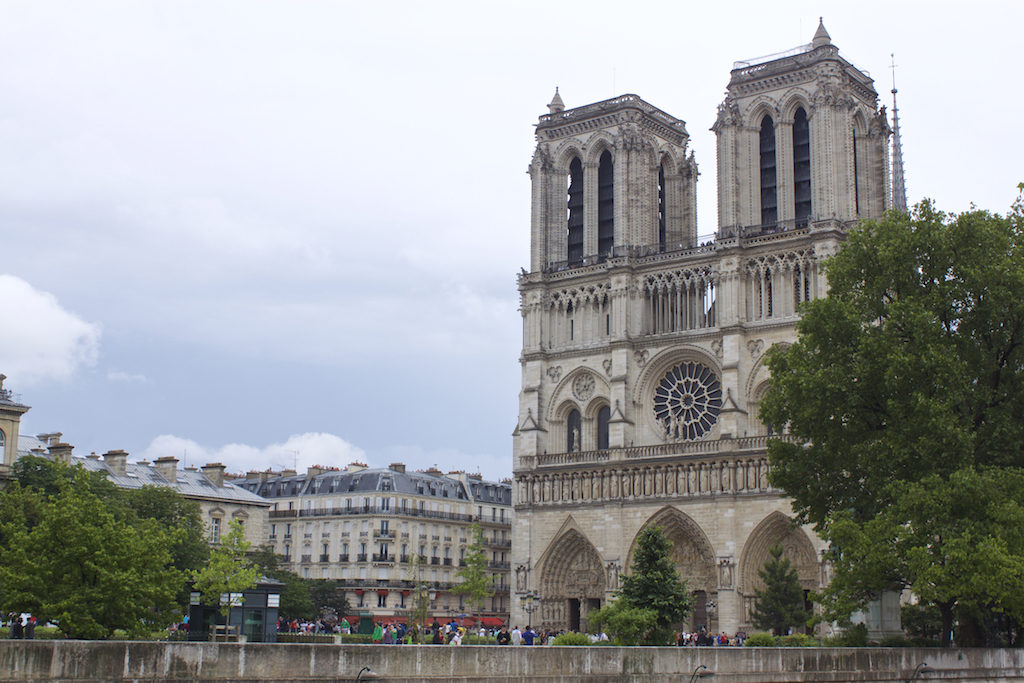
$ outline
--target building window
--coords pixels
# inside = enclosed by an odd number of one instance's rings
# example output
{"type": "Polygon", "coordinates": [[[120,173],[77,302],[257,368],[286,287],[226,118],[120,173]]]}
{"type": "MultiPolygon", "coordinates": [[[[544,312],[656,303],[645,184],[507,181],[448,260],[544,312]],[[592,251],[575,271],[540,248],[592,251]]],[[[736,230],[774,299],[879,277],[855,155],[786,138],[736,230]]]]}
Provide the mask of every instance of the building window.
{"type": "Polygon", "coordinates": [[[659,383],[655,391],[653,406],[656,419],[662,424],[668,438],[676,440],[693,440],[706,436],[718,419],[722,402],[722,392],[720,380],[711,369],[697,362],[684,362],[670,369],[659,383]]]}
{"type": "Polygon", "coordinates": [[[775,225],[777,221],[777,188],[776,165],[776,148],[774,122],[770,116],[765,116],[761,123],[759,148],[760,152],[760,183],[761,205],[761,225],[775,225]]]}
{"type": "Polygon", "coordinates": [[[377,608],[387,608],[387,595],[379,593],[378,596],[378,601],[377,608]]]}
{"type": "Polygon", "coordinates": [[[666,201],[665,172],[664,163],[659,167],[658,174],[658,242],[660,251],[666,251],[667,234],[666,229],[667,225],[666,220],[666,201]]]}
{"type": "Polygon", "coordinates": [[[600,157],[598,173],[598,253],[602,255],[610,255],[614,245],[614,167],[611,154],[607,149],[600,157]]]}
{"type": "Polygon", "coordinates": [[[596,441],[598,450],[607,450],[609,446],[609,433],[610,411],[609,406],[605,405],[600,408],[597,415],[597,437],[596,441]]]}
{"type": "Polygon", "coordinates": [[[581,416],[579,410],[573,409],[569,414],[567,420],[566,447],[566,452],[576,452],[582,450],[580,442],[581,430],[581,416]]]}
{"type": "Polygon", "coordinates": [[[805,224],[811,213],[811,180],[809,132],[809,125],[805,110],[801,107],[795,112],[793,127],[793,159],[795,218],[798,225],[805,224]]]}
{"type": "Polygon", "coordinates": [[[571,263],[582,260],[584,247],[584,225],[583,221],[584,207],[583,193],[584,189],[582,164],[579,158],[574,158],[570,164],[569,171],[567,195],[567,260],[571,263]]]}
{"type": "Polygon", "coordinates": [[[221,531],[221,519],[215,517],[210,520],[210,541],[213,543],[219,543],[221,531]]]}

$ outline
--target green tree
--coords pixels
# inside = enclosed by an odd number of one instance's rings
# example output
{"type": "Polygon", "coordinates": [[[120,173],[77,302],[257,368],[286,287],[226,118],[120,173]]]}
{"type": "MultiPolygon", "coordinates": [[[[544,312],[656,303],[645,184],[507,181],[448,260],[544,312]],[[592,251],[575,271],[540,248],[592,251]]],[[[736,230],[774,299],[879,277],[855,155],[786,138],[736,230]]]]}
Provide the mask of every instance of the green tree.
{"type": "Polygon", "coordinates": [[[191,572],[195,589],[200,592],[202,603],[209,605],[219,605],[221,615],[226,620],[231,606],[229,600],[222,600],[222,595],[241,592],[254,586],[260,578],[260,570],[246,555],[252,545],[245,540],[243,526],[236,519],[229,522],[229,531],[221,537],[219,545],[211,552],[208,565],[202,569],[191,572]]]}
{"type": "Polygon", "coordinates": [[[796,571],[792,566],[788,558],[783,557],[784,548],[777,544],[769,550],[770,558],[758,572],[764,584],[764,589],[755,591],[755,603],[752,618],[755,625],[763,629],[769,629],[777,636],[787,635],[791,627],[803,627],[810,616],[809,611],[805,608],[803,590],[796,571]]]}
{"type": "Polygon", "coordinates": [[[484,537],[483,532],[479,524],[475,523],[471,527],[470,532],[471,542],[468,546],[465,555],[465,565],[458,570],[456,577],[461,580],[452,592],[468,597],[471,613],[483,611],[485,601],[493,595],[493,583],[487,572],[487,561],[484,549],[484,537]]]}
{"type": "Polygon", "coordinates": [[[29,505],[41,514],[36,525],[29,527],[25,514],[4,524],[4,560],[0,565],[0,590],[6,610],[31,611],[43,621],[54,621],[66,638],[103,638],[120,628],[136,636],[146,633],[174,603],[175,592],[181,583],[182,575],[171,566],[171,547],[178,540],[176,534],[149,519],[130,524],[114,515],[90,487],[91,477],[82,469],[67,471],[67,477],[56,482],[47,500],[41,492],[28,492],[18,487],[2,496],[39,497],[29,505]]]}
{"type": "Polygon", "coordinates": [[[282,583],[279,612],[280,616],[290,619],[295,618],[307,618],[313,616],[315,612],[314,602],[311,594],[309,581],[290,571],[280,568],[279,563],[279,558],[269,546],[261,546],[248,554],[249,558],[260,571],[262,575],[272,578],[282,583]]]}
{"type": "Polygon", "coordinates": [[[861,223],[826,266],[829,294],[804,306],[796,344],[769,353],[772,386],[761,406],[762,421],[790,434],[769,444],[772,483],[789,493],[800,521],[812,523],[829,545],[835,577],[822,598],[828,615],[840,619],[886,590],[911,589],[923,603],[936,605],[944,621],[942,644],[950,645],[954,619],[993,621],[999,614],[1021,623],[1024,616],[1019,587],[1024,579],[1024,541],[1015,530],[1024,513],[1024,284],[1024,212],[1020,196],[1006,217],[975,210],[955,215],[939,213],[929,200],[917,205],[912,215],[890,211],[881,221],[861,223]]]}
{"type": "Polygon", "coordinates": [[[638,536],[630,572],[622,577],[622,587],[618,592],[618,600],[589,615],[588,626],[592,631],[598,625],[607,625],[609,634],[624,644],[664,645],[670,643],[674,627],[687,617],[692,607],[693,600],[670,558],[671,544],[658,525],[644,527],[638,536]]]}
{"type": "Polygon", "coordinates": [[[339,619],[348,613],[350,608],[349,604],[339,581],[328,579],[315,579],[308,582],[311,601],[315,612],[321,616],[326,617],[333,615],[339,619]]]}
{"type": "Polygon", "coordinates": [[[657,629],[658,614],[652,609],[631,606],[626,600],[620,598],[588,614],[588,631],[595,633],[603,631],[609,634],[615,644],[626,646],[653,644],[664,645],[661,641],[650,643],[650,634],[657,629]]]}
{"type": "Polygon", "coordinates": [[[423,633],[429,613],[429,587],[424,579],[422,567],[423,563],[420,555],[414,553],[411,557],[411,561],[407,571],[407,581],[411,582],[413,586],[411,597],[411,622],[418,627],[417,634],[421,644],[423,641],[423,633]]]}
{"type": "Polygon", "coordinates": [[[164,486],[144,486],[139,489],[124,490],[123,495],[128,506],[140,519],[152,519],[165,528],[179,530],[179,537],[172,549],[172,565],[180,571],[187,572],[200,568],[207,563],[210,551],[206,538],[206,532],[198,503],[188,499],[172,488],[164,486]]]}

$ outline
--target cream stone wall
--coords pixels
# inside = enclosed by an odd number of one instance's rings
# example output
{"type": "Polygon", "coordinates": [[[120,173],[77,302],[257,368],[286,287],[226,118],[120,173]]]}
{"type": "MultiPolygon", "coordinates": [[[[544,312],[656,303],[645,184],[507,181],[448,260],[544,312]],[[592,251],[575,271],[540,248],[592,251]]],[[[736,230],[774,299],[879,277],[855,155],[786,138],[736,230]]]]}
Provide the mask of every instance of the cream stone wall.
{"type": "Polygon", "coordinates": [[[841,57],[821,25],[811,44],[780,58],[736,64],[714,129],[718,135],[719,229],[713,241],[697,244],[694,197],[697,170],[683,122],[631,95],[567,110],[558,94],[538,123],[537,148],[530,170],[533,184],[531,271],[519,277],[523,321],[522,386],[514,444],[513,623],[584,630],[588,612],[611,599],[629,565],[632,545],[644,525],[660,524],[672,540],[675,563],[697,602],[687,628],[703,626],[713,631],[752,630],[749,610],[771,545],[781,542],[806,591],[821,589],[831,578],[822,543],[810,529],[793,526],[791,503],[768,485],[767,428],[758,418],[758,404],[769,384],[765,355],[772,346],[794,342],[800,306],[828,291],[822,268],[858,218],[877,217],[887,204],[887,126],[869,77],[841,57]],[[615,249],[595,253],[596,159],[606,150],[613,154],[615,191],[602,196],[614,198],[615,249]],[[762,226],[759,136],[762,116],[773,116],[778,218],[762,226]],[[568,175],[574,157],[583,164],[584,254],[570,260],[566,254],[568,175]],[[811,215],[796,216],[793,118],[801,107],[808,118],[811,215]],[[672,159],[674,174],[658,173],[672,159]]]}

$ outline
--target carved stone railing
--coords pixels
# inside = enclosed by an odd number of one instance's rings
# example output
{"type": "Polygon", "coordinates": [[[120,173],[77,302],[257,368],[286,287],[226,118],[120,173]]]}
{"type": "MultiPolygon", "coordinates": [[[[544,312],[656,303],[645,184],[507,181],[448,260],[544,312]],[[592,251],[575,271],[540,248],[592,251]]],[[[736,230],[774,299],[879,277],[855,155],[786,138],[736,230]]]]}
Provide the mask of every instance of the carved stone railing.
{"type": "Polygon", "coordinates": [[[766,450],[768,439],[781,437],[763,435],[721,439],[658,444],[604,450],[547,454],[521,457],[524,468],[540,468],[584,464],[599,464],[644,459],[652,459],[754,450],[766,450]]]}
{"type": "Polygon", "coordinates": [[[765,451],[768,439],[779,437],[756,436],[712,441],[667,444],[577,453],[567,453],[536,456],[536,468],[532,458],[521,458],[521,464],[531,467],[516,472],[517,505],[538,506],[576,504],[605,501],[631,501],[670,498],[766,493],[779,493],[767,483],[770,464],[765,451]]]}

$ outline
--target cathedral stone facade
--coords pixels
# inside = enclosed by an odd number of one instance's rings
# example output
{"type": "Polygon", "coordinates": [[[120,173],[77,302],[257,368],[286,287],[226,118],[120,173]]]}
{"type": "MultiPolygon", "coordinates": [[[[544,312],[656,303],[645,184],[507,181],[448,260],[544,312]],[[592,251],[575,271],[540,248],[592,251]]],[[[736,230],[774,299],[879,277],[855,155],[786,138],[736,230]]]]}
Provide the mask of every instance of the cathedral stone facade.
{"type": "Polygon", "coordinates": [[[793,342],[800,304],[827,292],[821,266],[858,219],[879,217],[889,206],[888,125],[870,77],[842,58],[821,24],[811,43],[782,55],[735,64],[714,128],[717,137],[719,226],[713,241],[697,243],[695,184],[699,175],[684,123],[632,94],[568,110],[557,93],[536,127],[537,146],[529,171],[532,179],[531,264],[519,277],[523,321],[522,384],[514,446],[513,622],[551,628],[585,629],[588,613],[612,598],[630,564],[635,539],[646,525],[659,524],[671,539],[675,563],[696,599],[688,628],[705,626],[712,631],[752,630],[749,614],[770,547],[781,542],[806,591],[818,590],[829,578],[821,541],[810,528],[794,525],[790,502],[768,484],[767,429],[758,419],[758,403],[770,382],[764,356],[773,345],[793,342]]]}

